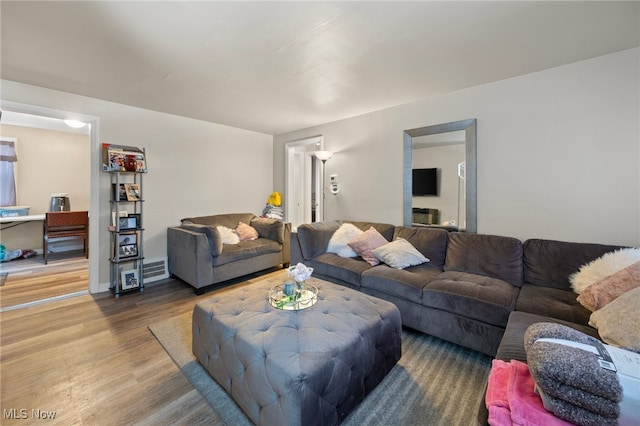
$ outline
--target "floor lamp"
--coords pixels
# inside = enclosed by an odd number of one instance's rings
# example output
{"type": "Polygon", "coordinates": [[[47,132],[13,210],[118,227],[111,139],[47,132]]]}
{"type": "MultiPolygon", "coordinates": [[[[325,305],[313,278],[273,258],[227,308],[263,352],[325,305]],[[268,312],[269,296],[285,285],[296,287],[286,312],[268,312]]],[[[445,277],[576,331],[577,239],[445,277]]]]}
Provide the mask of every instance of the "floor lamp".
{"type": "Polygon", "coordinates": [[[326,161],[332,157],[333,152],[329,151],[315,151],[315,155],[322,163],[322,192],[323,196],[322,203],[322,220],[325,221],[325,187],[324,183],[325,171],[325,165],[326,161]]]}

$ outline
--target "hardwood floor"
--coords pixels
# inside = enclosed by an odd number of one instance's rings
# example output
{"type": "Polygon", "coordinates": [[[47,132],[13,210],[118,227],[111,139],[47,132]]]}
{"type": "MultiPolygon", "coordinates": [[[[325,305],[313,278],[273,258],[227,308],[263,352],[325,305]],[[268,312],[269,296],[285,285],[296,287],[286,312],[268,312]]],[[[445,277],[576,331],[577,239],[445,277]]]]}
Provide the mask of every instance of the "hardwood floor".
{"type": "Polygon", "coordinates": [[[88,260],[83,257],[63,257],[51,261],[45,266],[41,255],[33,258],[10,262],[2,265],[0,271],[7,274],[3,284],[0,288],[0,307],[3,308],[72,293],[88,290],[89,273],[88,268],[88,260]]]}
{"type": "MultiPolygon", "coordinates": [[[[128,294],[116,299],[109,293],[82,296],[0,313],[0,361],[2,425],[40,423],[34,416],[39,409],[41,413],[55,412],[55,418],[45,423],[65,425],[182,424],[189,425],[210,423],[213,412],[208,404],[185,378],[149,330],[149,324],[190,311],[197,302],[211,296],[210,292],[197,297],[190,286],[178,280],[169,279],[146,287],[144,292],[128,294]],[[24,415],[27,420],[17,419],[24,415]]],[[[283,272],[279,270],[262,276],[254,276],[244,281],[236,280],[234,285],[241,285],[283,272]]]]}

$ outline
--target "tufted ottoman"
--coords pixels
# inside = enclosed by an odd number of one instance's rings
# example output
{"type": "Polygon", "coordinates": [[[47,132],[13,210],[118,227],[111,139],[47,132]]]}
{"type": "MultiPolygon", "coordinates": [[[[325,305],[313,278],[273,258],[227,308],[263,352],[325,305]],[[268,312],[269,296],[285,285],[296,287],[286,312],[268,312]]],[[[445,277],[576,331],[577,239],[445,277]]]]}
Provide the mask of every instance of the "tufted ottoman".
{"type": "Polygon", "coordinates": [[[268,289],[282,282],[282,276],[242,287],[219,292],[209,299],[196,304],[193,313],[193,353],[208,372],[232,397],[250,419],[258,425],[327,425],[340,423],[381,381],[401,357],[401,320],[399,311],[393,304],[338,285],[312,278],[308,281],[319,288],[318,302],[313,306],[303,311],[283,311],[273,308],[268,302],[268,289]]]}

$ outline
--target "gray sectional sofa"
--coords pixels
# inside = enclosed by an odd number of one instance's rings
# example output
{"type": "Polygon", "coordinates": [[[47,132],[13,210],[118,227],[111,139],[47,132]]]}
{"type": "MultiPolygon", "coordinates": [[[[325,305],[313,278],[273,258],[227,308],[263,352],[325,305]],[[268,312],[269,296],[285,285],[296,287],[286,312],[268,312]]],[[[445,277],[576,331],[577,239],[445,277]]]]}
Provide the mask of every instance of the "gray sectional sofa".
{"type": "Polygon", "coordinates": [[[202,294],[207,287],[241,276],[282,265],[288,267],[290,260],[290,224],[272,219],[258,217],[250,213],[235,213],[187,218],[182,219],[180,226],[167,228],[168,269],[171,275],[179,278],[193,286],[197,294],[202,294]],[[240,222],[252,226],[258,233],[258,239],[246,240],[236,244],[223,244],[222,237],[217,228],[220,225],[234,230],[240,222]]]}
{"type": "Polygon", "coordinates": [[[570,289],[569,276],[583,265],[605,253],[621,248],[616,246],[533,239],[523,242],[511,237],[453,232],[430,228],[413,228],[386,224],[348,221],[364,231],[373,225],[388,241],[403,237],[420,251],[430,262],[400,270],[382,264],[372,267],[360,258],[344,258],[326,251],[330,238],[344,221],[329,221],[302,225],[291,236],[291,258],[293,263],[301,262],[314,268],[314,276],[353,288],[396,304],[401,312],[403,325],[492,356],[502,355],[514,350],[510,344],[511,333],[504,333],[508,327],[521,328],[523,324],[543,318],[549,318],[575,325],[594,334],[596,330],[588,326],[590,312],[576,301],[576,294],[570,289]]]}
{"type": "MultiPolygon", "coordinates": [[[[551,322],[564,324],[598,338],[597,330],[588,325],[590,312],[576,301],[576,295],[571,289],[569,277],[583,265],[607,253],[624,247],[618,246],[533,239],[522,242],[518,239],[501,236],[450,232],[433,228],[413,228],[376,223],[348,221],[364,231],[373,225],[388,241],[403,237],[422,253],[430,262],[400,270],[382,264],[372,267],[360,258],[344,258],[326,251],[329,241],[343,220],[300,225],[296,232],[291,234],[291,259],[293,263],[301,262],[314,268],[314,276],[353,288],[396,304],[401,313],[403,325],[506,361],[514,359],[526,362],[523,334],[529,326],[537,322],[551,322]]],[[[487,410],[482,403],[478,412],[478,424],[487,425],[487,410]]]]}

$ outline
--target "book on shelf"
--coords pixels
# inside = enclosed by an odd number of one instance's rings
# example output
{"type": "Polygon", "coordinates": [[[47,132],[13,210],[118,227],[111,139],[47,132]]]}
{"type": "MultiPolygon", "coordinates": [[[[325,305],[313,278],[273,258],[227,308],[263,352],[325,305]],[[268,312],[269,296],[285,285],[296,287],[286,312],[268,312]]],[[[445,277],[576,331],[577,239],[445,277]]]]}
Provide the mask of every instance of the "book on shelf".
{"type": "Polygon", "coordinates": [[[118,184],[118,185],[114,183],[112,185],[112,199],[115,201],[128,201],[127,197],[126,188],[126,184],[122,183],[118,184]]]}

